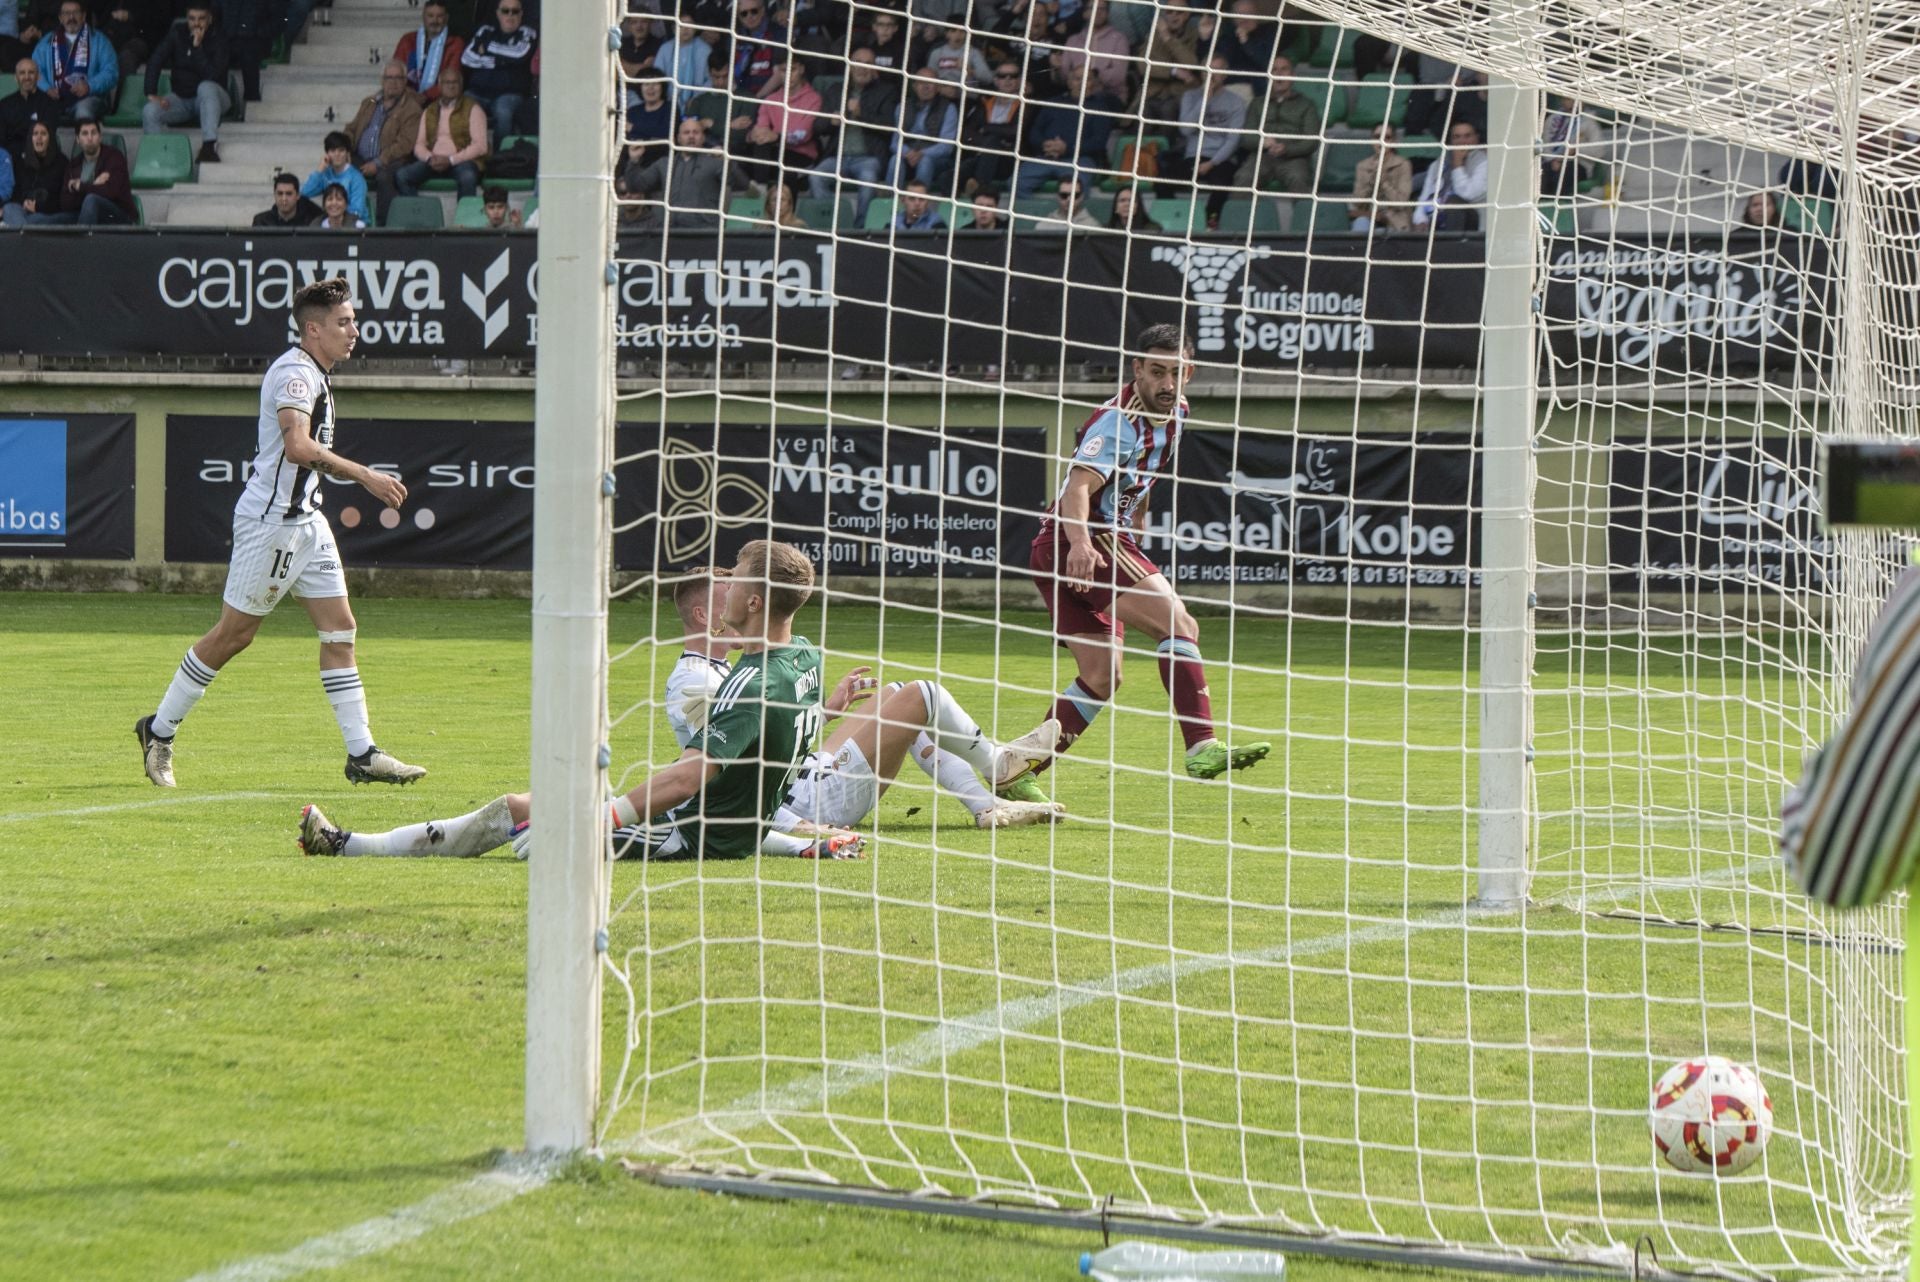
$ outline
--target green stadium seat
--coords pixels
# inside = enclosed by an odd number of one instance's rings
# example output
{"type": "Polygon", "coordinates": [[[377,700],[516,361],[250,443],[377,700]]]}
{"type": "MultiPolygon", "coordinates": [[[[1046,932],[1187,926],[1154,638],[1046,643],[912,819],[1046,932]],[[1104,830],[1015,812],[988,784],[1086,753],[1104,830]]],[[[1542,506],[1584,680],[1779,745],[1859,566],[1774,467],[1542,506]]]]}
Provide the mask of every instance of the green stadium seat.
{"type": "Polygon", "coordinates": [[[291,61],[285,36],[276,37],[264,60],[265,65],[286,65],[291,61]]]}
{"type": "Polygon", "coordinates": [[[443,205],[438,198],[429,196],[396,196],[392,202],[385,225],[389,228],[400,228],[420,230],[435,230],[445,226],[443,205]]]}
{"type": "MultiPolygon", "coordinates": [[[[119,132],[105,132],[102,137],[103,145],[112,147],[130,158],[127,136],[119,132]]],[[[67,154],[72,155],[71,150],[67,154]]]]}
{"type": "MultiPolygon", "coordinates": [[[[537,181],[532,178],[497,178],[486,175],[483,165],[482,186],[498,186],[509,192],[533,190],[537,181]]],[[[513,144],[523,140],[537,147],[540,139],[535,135],[509,135],[497,143],[496,150],[504,150],[513,144]]]]}
{"type": "Polygon", "coordinates": [[[135,192],[133,198],[135,209],[135,225],[143,227],[148,226],[142,198],[135,192]]]}
{"type": "Polygon", "coordinates": [[[1785,201],[1782,212],[1786,226],[1795,230],[1805,232],[1817,231],[1831,235],[1835,221],[1835,204],[1831,201],[1789,196],[1785,201]]]}
{"type": "Polygon", "coordinates": [[[168,133],[144,135],[131,171],[131,187],[138,189],[165,189],[194,180],[194,147],[189,135],[168,133]]]}
{"type": "Polygon", "coordinates": [[[731,198],[728,208],[728,214],[723,227],[728,232],[746,232],[756,230],[770,230],[765,220],[763,198],[750,195],[740,195],[731,198]]]}
{"type": "Polygon", "coordinates": [[[9,77],[6,84],[0,87],[0,100],[18,93],[18,86],[16,81],[14,81],[9,77]]]}
{"type": "Polygon", "coordinates": [[[244,83],[242,75],[238,70],[230,70],[225,85],[230,101],[229,107],[222,120],[227,121],[244,122],[246,118],[246,105],[244,91],[244,83]]]}
{"type": "Polygon", "coordinates": [[[1124,185],[1137,181],[1133,175],[1122,172],[1122,163],[1126,150],[1130,146],[1144,147],[1158,144],[1158,157],[1171,157],[1175,150],[1174,142],[1170,137],[1160,134],[1116,134],[1110,139],[1106,167],[1113,172],[1101,180],[1099,185],[1102,190],[1113,191],[1124,185]]]}
{"type": "Polygon", "coordinates": [[[1396,129],[1403,125],[1412,86],[1396,83],[1388,73],[1375,73],[1366,77],[1354,87],[1346,116],[1346,123],[1353,128],[1369,130],[1384,122],[1391,122],[1396,129]]]}
{"type": "MultiPolygon", "coordinates": [[[[145,102],[145,71],[127,72],[121,79],[114,111],[102,119],[103,129],[127,129],[140,127],[143,120],[142,112],[145,102]]],[[[163,95],[171,90],[171,71],[162,71],[159,78],[159,90],[163,95]]]]}
{"type": "Polygon", "coordinates": [[[1013,213],[1029,217],[1045,217],[1051,215],[1058,207],[1057,197],[1035,196],[1019,197],[1013,203],[1013,213]]]}
{"type": "Polygon", "coordinates": [[[1344,122],[1347,116],[1348,97],[1346,84],[1331,81],[1324,70],[1308,67],[1298,68],[1293,84],[1296,90],[1314,102],[1319,109],[1323,128],[1344,122]]]}
{"type": "Polygon", "coordinates": [[[810,227],[821,230],[830,230],[851,220],[854,203],[851,199],[801,197],[796,202],[796,214],[810,227]]]}
{"type": "Polygon", "coordinates": [[[457,228],[483,229],[487,226],[484,198],[478,195],[459,198],[456,205],[453,225],[457,228]]]}
{"type": "MultiPolygon", "coordinates": [[[[1148,212],[1151,219],[1163,229],[1178,236],[1186,234],[1195,218],[1196,202],[1188,198],[1163,198],[1154,202],[1148,212]]],[[[1204,212],[1200,216],[1204,228],[1204,212]]],[[[1197,207],[1204,211],[1204,204],[1197,207]]]]}
{"type": "Polygon", "coordinates": [[[1297,235],[1321,236],[1332,233],[1348,233],[1351,229],[1351,220],[1345,199],[1303,197],[1295,201],[1292,218],[1291,232],[1297,235]]]}
{"type": "Polygon", "coordinates": [[[1246,234],[1249,230],[1256,235],[1277,235],[1283,230],[1276,202],[1270,199],[1235,198],[1228,201],[1223,210],[1219,230],[1224,233],[1246,234]]]}
{"type": "Polygon", "coordinates": [[[1574,235],[1578,228],[1578,215],[1574,202],[1561,200],[1542,200],[1538,207],[1543,230],[1559,235],[1574,235]]]}
{"type": "Polygon", "coordinates": [[[539,200],[537,193],[527,199],[521,210],[523,225],[537,212],[539,205],[539,200]]]}
{"type": "Polygon", "coordinates": [[[1319,160],[1319,173],[1318,190],[1325,192],[1351,193],[1353,187],[1357,166],[1373,150],[1371,141],[1329,140],[1322,145],[1319,160]]]}

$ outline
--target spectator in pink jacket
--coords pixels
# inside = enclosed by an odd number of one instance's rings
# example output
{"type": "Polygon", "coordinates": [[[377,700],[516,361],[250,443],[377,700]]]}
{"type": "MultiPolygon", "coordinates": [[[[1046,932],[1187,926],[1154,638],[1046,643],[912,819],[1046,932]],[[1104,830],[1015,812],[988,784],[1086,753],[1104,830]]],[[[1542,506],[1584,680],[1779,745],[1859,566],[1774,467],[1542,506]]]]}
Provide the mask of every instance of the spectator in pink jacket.
{"type": "Polygon", "coordinates": [[[1111,94],[1123,103],[1131,101],[1128,94],[1130,42],[1125,34],[1110,23],[1106,0],[1091,0],[1086,27],[1065,41],[1065,51],[1056,56],[1058,69],[1063,78],[1073,66],[1087,65],[1098,89],[1111,94]]]}
{"type": "Polygon", "coordinates": [[[444,66],[439,74],[439,100],[428,104],[423,112],[414,148],[414,161],[398,169],[394,180],[400,195],[417,195],[423,182],[440,177],[452,177],[460,196],[478,195],[481,164],[489,153],[486,111],[463,91],[463,77],[458,66],[444,66]]]}
{"type": "Polygon", "coordinates": [[[780,170],[783,166],[805,172],[820,160],[819,115],[823,106],[821,96],[811,85],[805,64],[796,59],[775,64],[764,86],[756,119],[746,136],[745,171],[756,181],[769,184],[783,181],[780,170]]]}

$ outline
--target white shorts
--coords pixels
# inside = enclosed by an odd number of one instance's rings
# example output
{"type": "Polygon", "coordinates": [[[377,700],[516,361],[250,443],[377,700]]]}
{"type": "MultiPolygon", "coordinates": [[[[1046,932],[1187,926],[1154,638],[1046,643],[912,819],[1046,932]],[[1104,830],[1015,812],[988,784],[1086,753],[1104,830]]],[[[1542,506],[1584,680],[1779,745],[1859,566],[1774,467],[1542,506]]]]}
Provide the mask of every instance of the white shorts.
{"type": "Polygon", "coordinates": [[[866,818],[877,805],[880,794],[879,782],[858,744],[850,738],[835,752],[817,751],[802,760],[786,806],[802,820],[829,827],[852,828],[866,818]]]}
{"type": "Polygon", "coordinates": [[[309,598],[343,597],[348,595],[341,560],[330,526],[323,515],[315,514],[311,519],[287,523],[235,516],[232,555],[223,601],[236,610],[253,616],[265,616],[287,595],[309,598]]]}

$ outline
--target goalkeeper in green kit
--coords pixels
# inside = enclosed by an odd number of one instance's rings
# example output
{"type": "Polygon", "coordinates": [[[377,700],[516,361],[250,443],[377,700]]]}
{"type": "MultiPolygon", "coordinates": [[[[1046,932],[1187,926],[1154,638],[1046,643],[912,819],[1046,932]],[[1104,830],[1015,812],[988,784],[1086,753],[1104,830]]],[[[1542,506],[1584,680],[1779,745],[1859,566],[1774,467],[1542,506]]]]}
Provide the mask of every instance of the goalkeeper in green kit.
{"type": "MultiPolygon", "coordinates": [[[[721,623],[740,639],[744,651],[712,699],[705,722],[679,758],[612,802],[615,856],[748,858],[758,852],[769,819],[785,797],[800,759],[811,745],[824,720],[821,653],[810,641],[792,635],[792,618],[811,596],[815,572],[806,556],[790,545],[761,539],[744,547],[730,576],[721,623]]],[[[303,812],[299,842],[311,855],[476,855],[512,841],[522,856],[530,844],[530,793],[505,795],[466,815],[365,835],[341,831],[312,805],[303,812]]]]}

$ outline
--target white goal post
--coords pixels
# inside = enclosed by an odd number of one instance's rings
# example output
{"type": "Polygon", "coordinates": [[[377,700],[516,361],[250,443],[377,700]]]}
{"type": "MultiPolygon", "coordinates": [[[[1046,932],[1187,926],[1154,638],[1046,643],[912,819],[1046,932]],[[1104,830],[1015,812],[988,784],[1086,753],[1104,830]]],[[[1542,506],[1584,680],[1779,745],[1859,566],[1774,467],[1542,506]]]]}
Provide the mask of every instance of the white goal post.
{"type": "Polygon", "coordinates": [[[1843,708],[1858,646],[1901,558],[1892,540],[1829,536],[1817,522],[1817,445],[1831,437],[1920,435],[1920,0],[1254,0],[1251,12],[1086,1],[1015,31],[1007,4],[912,4],[894,50],[889,6],[788,4],[789,39],[707,30],[735,84],[656,82],[644,21],[622,44],[614,5],[555,6],[544,29],[532,765],[544,831],[530,869],[527,1146],[629,1156],[676,1181],[865,1197],[1064,1222],[1116,1215],[1145,1230],[1545,1273],[1661,1265],[1733,1278],[1889,1277],[1906,1267],[1910,1218],[1901,903],[1846,916],[1807,903],[1776,857],[1780,799],[1843,708]],[[1040,780],[1069,813],[1061,825],[991,831],[910,762],[860,827],[866,860],[605,859],[605,796],[675,758],[662,696],[685,632],[668,585],[758,537],[795,542],[819,576],[799,629],[822,647],[828,684],[852,665],[939,683],[997,740],[1064,712],[1092,723],[1040,780]],[[1043,610],[1028,557],[1037,517],[1091,441],[1076,434],[1127,383],[1135,334],[1169,321],[1195,342],[1190,417],[1141,518],[1140,545],[1192,611],[1197,637],[1126,636],[1123,682],[1101,703],[1043,610]],[[1709,1053],[1753,1067],[1770,1093],[1777,1128],[1761,1161],[1736,1179],[1664,1169],[1648,1136],[1652,1084],[1673,1062],[1709,1053]],[[1201,654],[1219,736],[1272,744],[1266,760],[1214,782],[1187,777],[1175,640],[1201,654]],[[888,126],[845,108],[874,83],[899,91],[888,126]],[[1075,22],[1118,30],[1127,51],[1091,53],[1075,22]],[[726,141],[678,131],[703,110],[726,141]]]}

